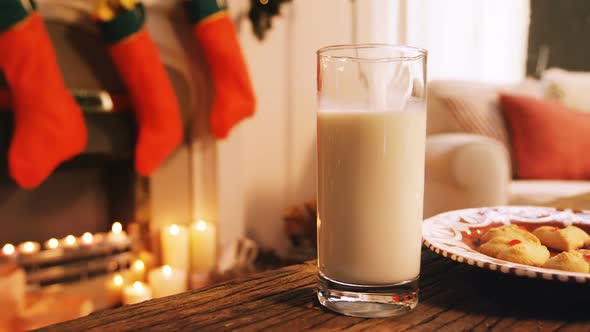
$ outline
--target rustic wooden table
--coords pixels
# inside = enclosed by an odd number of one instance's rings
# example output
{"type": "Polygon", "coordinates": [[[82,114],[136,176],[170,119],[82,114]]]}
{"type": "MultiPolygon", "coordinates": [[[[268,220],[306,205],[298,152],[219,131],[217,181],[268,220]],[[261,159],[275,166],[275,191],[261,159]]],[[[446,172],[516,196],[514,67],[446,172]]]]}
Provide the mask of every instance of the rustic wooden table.
{"type": "Polygon", "coordinates": [[[325,330],[337,330],[341,329],[374,331],[385,330],[462,331],[466,330],[485,331],[590,331],[590,286],[520,278],[453,262],[423,249],[420,303],[415,311],[404,316],[379,319],[366,319],[342,316],[322,309],[314,297],[316,270],[315,264],[297,265],[259,274],[206,289],[154,300],[135,305],[97,312],[86,317],[45,328],[49,331],[118,331],[139,330],[178,331],[182,330],[199,331],[222,331],[226,330],[257,331],[261,330],[294,331],[318,329],[325,330]]]}

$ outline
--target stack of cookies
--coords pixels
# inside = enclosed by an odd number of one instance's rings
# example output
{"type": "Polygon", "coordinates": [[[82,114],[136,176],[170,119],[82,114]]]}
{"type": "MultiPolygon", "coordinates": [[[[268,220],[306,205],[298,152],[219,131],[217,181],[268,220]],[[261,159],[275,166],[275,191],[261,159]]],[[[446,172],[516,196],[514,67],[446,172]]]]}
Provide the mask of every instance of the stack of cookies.
{"type": "Polygon", "coordinates": [[[561,270],[573,272],[590,273],[590,250],[582,248],[590,246],[590,236],[583,230],[575,226],[567,226],[563,228],[551,226],[542,226],[534,229],[532,233],[520,226],[512,224],[489,229],[480,239],[479,251],[485,255],[512,262],[527,265],[561,270]],[[552,256],[548,248],[558,252],[552,256]]]}

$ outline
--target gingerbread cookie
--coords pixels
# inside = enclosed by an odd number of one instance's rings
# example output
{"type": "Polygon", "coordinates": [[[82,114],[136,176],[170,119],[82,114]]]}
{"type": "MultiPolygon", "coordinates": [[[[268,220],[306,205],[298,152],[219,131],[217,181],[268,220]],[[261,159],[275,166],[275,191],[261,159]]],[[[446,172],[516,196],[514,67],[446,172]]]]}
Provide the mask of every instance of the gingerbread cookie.
{"type": "Polygon", "coordinates": [[[540,240],[536,236],[524,229],[523,229],[516,225],[511,224],[503,226],[490,229],[486,233],[481,236],[480,241],[483,245],[487,242],[496,237],[506,237],[512,239],[517,239],[523,242],[530,242],[539,245],[541,244],[540,240]]]}
{"type": "Polygon", "coordinates": [[[552,226],[542,226],[535,229],[532,233],[541,240],[541,243],[551,248],[563,251],[570,251],[582,248],[586,242],[590,241],[590,236],[581,229],[575,226],[568,226],[562,229],[552,226]]]}
{"type": "Polygon", "coordinates": [[[584,259],[582,255],[577,254],[573,252],[563,252],[548,259],[542,267],[547,268],[560,270],[573,272],[588,273],[590,269],[588,262],[584,259]]]}

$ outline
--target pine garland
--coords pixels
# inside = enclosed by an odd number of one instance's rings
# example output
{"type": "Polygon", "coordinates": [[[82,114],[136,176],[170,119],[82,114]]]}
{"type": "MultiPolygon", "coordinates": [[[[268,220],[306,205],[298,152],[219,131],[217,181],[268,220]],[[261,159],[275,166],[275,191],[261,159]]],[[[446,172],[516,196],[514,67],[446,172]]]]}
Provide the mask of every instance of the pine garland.
{"type": "Polygon", "coordinates": [[[287,2],[289,2],[292,0],[251,0],[251,6],[249,11],[248,16],[252,23],[253,31],[255,35],[259,40],[263,40],[265,36],[266,32],[272,28],[272,18],[280,14],[280,6],[287,2]]]}

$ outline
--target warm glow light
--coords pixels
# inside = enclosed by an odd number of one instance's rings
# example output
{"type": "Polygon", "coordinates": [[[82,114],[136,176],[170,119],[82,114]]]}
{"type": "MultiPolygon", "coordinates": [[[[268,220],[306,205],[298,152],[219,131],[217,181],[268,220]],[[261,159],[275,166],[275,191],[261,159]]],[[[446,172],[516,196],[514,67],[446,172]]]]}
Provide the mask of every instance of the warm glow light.
{"type": "Polygon", "coordinates": [[[56,249],[59,245],[59,241],[55,238],[51,238],[47,243],[47,248],[50,249],[56,249]]]}
{"type": "Polygon", "coordinates": [[[15,249],[14,245],[10,244],[5,244],[3,247],[2,252],[3,250],[4,255],[10,255],[14,254],[15,250],[15,249]]]}
{"type": "Polygon", "coordinates": [[[114,275],[113,280],[114,285],[118,286],[122,286],[124,282],[123,276],[119,274],[115,274],[117,275],[114,275]]]}
{"type": "Polygon", "coordinates": [[[180,232],[180,227],[179,229],[178,225],[174,224],[169,227],[169,233],[174,236],[179,234],[180,232]]]}
{"type": "Polygon", "coordinates": [[[145,265],[143,261],[138,259],[138,260],[135,261],[133,265],[133,268],[137,270],[143,270],[145,269],[145,265]]]}
{"type": "Polygon", "coordinates": [[[30,241],[28,241],[23,244],[23,251],[26,253],[31,253],[35,251],[36,249],[36,247],[34,243],[30,241]]]}
{"type": "Polygon", "coordinates": [[[263,5],[269,4],[268,3],[268,1],[270,0],[259,0],[259,2],[263,5]]]}
{"type": "Polygon", "coordinates": [[[112,232],[115,234],[120,234],[122,231],[122,224],[119,222],[114,222],[112,226],[112,232]]]}
{"type": "Polygon", "coordinates": [[[139,281],[135,281],[133,284],[133,288],[137,291],[139,292],[143,290],[143,283],[139,281]]]}
{"type": "Polygon", "coordinates": [[[196,224],[196,226],[195,226],[198,231],[205,231],[207,228],[207,223],[204,221],[203,220],[199,220],[196,224]]]}
{"type": "Polygon", "coordinates": [[[165,276],[170,276],[172,274],[172,270],[170,266],[169,265],[165,265],[162,267],[162,271],[165,276]]]}
{"type": "Polygon", "coordinates": [[[90,244],[92,243],[94,238],[92,234],[88,232],[87,232],[83,234],[82,238],[82,242],[85,244],[90,244]]]}
{"type": "Polygon", "coordinates": [[[67,235],[65,239],[65,244],[68,246],[72,246],[76,244],[76,238],[72,235],[67,235]]]}

